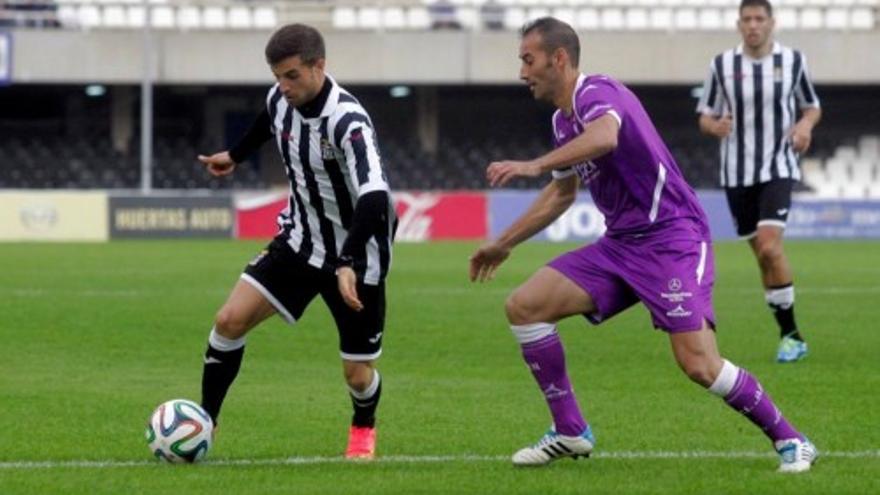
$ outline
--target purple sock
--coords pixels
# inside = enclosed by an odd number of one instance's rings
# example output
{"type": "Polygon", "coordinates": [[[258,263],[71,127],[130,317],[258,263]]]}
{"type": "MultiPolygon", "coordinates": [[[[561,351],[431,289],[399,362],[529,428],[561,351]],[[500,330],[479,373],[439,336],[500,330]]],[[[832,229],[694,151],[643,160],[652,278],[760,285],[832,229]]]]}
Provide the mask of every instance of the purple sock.
{"type": "Polygon", "coordinates": [[[758,381],[745,369],[739,368],[734,386],[724,398],[726,403],[744,415],[755,424],[760,427],[771,440],[775,441],[796,438],[803,440],[803,436],[791,426],[758,381]]]}
{"type": "Polygon", "coordinates": [[[558,336],[555,332],[539,340],[521,345],[523,355],[526,362],[544,394],[554,420],[556,431],[562,435],[575,436],[582,434],[588,425],[581,414],[567,374],[563,346],[558,336]]]}

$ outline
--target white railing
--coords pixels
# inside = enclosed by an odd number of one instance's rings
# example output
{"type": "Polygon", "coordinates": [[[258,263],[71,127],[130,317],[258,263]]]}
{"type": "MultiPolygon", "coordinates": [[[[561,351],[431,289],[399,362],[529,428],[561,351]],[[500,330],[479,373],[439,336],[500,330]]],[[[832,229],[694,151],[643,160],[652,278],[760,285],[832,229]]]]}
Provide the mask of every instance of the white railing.
{"type": "MultiPolygon", "coordinates": [[[[568,22],[580,30],[637,31],[713,31],[734,29],[738,13],[738,0],[459,0],[452,2],[433,2],[429,0],[358,1],[348,0],[265,1],[259,0],[149,0],[146,6],[142,0],[52,0],[9,0],[0,7],[0,24],[35,27],[46,26],[79,29],[119,29],[143,27],[148,18],[154,29],[208,30],[272,29],[287,22],[305,22],[324,28],[344,30],[422,30],[434,28],[457,28],[469,30],[515,30],[531,19],[551,14],[568,22]],[[31,3],[51,4],[52,9],[36,10],[16,7],[31,3]]],[[[817,30],[865,31],[880,28],[880,0],[781,0],[774,3],[777,27],[782,30],[817,30]]]]}

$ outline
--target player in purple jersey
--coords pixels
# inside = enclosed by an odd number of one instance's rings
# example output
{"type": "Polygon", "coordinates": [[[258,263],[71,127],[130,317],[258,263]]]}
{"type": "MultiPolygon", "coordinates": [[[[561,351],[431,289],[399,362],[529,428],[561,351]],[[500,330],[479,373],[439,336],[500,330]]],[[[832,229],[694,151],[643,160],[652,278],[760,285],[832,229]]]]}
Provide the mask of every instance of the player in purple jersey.
{"type": "Polygon", "coordinates": [[[622,84],[604,75],[585,76],[578,71],[579,40],[571,26],[547,16],[526,25],[522,30],[520,75],[536,99],[552,103],[558,109],[553,118],[555,150],[532,161],[506,161],[490,163],[486,175],[492,186],[503,186],[515,177],[535,177],[550,171],[554,178],[527,211],[495,240],[479,248],[470,259],[470,280],[488,281],[515,246],[551,224],[573,204],[580,181],[588,187],[599,210],[606,216],[607,232],[599,241],[558,257],[537,272],[509,296],[504,309],[530,369],[543,392],[553,418],[551,429],[535,444],[513,454],[513,464],[525,466],[545,465],[561,457],[589,456],[595,443],[589,424],[583,418],[567,374],[563,347],[556,331],[556,321],[580,313],[593,323],[601,322],[641,301],[650,311],[654,327],[668,333],[675,358],[684,373],[761,427],[781,456],[780,472],[808,471],[817,455],[815,447],[785,419],[754,376],[721,357],[715,340],[711,293],[714,278],[711,242],[705,214],[636,96],[622,84]]]}

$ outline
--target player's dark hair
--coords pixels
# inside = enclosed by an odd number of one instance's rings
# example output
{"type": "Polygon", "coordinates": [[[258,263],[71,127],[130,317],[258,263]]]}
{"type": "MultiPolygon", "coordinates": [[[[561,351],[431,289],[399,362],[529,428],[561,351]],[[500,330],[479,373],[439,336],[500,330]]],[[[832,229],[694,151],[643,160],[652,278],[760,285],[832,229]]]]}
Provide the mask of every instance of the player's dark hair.
{"type": "Polygon", "coordinates": [[[766,11],[769,17],[773,17],[773,9],[771,3],[767,0],[742,0],[739,7],[739,13],[741,14],[743,9],[747,7],[763,7],[766,11]]]}
{"type": "Polygon", "coordinates": [[[542,17],[526,23],[519,32],[522,39],[532,32],[536,32],[541,35],[543,46],[545,52],[552,55],[557,49],[561,48],[565,50],[569,57],[572,67],[577,68],[579,63],[580,50],[579,41],[577,34],[569,24],[552,17],[542,17]]]}
{"type": "Polygon", "coordinates": [[[299,56],[304,65],[312,66],[320,59],[325,58],[325,44],[322,36],[315,28],[302,24],[290,24],[279,28],[272,36],[265,47],[265,56],[268,64],[275,65],[290,57],[299,56]]]}

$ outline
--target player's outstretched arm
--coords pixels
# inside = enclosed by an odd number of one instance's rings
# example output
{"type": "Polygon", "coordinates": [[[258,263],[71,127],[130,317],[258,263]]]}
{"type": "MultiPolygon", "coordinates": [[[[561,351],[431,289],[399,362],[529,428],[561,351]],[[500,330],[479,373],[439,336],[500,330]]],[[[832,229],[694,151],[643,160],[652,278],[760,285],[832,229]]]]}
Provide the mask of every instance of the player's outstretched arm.
{"type": "Polygon", "coordinates": [[[249,129],[242,137],[237,144],[227,151],[218,152],[211,155],[198,155],[198,160],[203,163],[211,174],[215,176],[224,176],[230,174],[238,163],[242,162],[271,138],[271,123],[267,109],[262,110],[249,129]]]}
{"type": "Polygon", "coordinates": [[[582,134],[556,149],[538,158],[528,161],[510,161],[494,162],[487,168],[487,177],[492,187],[503,186],[516,177],[536,177],[544,173],[569,167],[575,164],[601,157],[616,149],[619,129],[619,121],[612,114],[607,114],[586,124],[582,134]]]}
{"type": "Polygon", "coordinates": [[[514,247],[544,229],[565,212],[575,200],[578,186],[578,180],[576,174],[567,177],[554,180],[543,189],[538,197],[524,214],[502,233],[497,239],[482,246],[470,257],[470,268],[469,272],[470,280],[482,282],[492,279],[497,269],[507,258],[514,247]]]}

